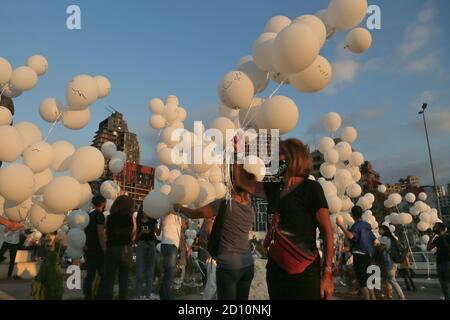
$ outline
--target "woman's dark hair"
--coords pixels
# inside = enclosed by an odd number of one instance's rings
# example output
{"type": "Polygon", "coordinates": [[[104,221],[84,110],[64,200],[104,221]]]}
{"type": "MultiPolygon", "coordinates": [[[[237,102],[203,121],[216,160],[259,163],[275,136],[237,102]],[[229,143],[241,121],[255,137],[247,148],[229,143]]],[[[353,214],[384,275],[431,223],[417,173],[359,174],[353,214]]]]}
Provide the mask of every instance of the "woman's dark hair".
{"type": "Polygon", "coordinates": [[[113,215],[132,215],[133,213],[134,206],[134,202],[132,198],[128,197],[129,196],[122,195],[117,198],[114,202],[110,210],[110,214],[113,215]]]}
{"type": "Polygon", "coordinates": [[[445,233],[446,229],[446,226],[442,223],[438,222],[434,225],[433,230],[433,232],[437,233],[440,232],[444,231],[445,233]]]}
{"type": "Polygon", "coordinates": [[[351,211],[351,216],[352,214],[353,219],[357,220],[361,219],[362,215],[363,215],[363,211],[361,207],[359,206],[354,206],[351,211]]]}
{"type": "Polygon", "coordinates": [[[306,178],[310,175],[312,168],[313,163],[311,154],[308,146],[301,141],[297,139],[289,139],[284,141],[280,141],[280,154],[284,154],[289,165],[287,170],[287,174],[291,177],[302,177],[306,178]]]}
{"type": "Polygon", "coordinates": [[[383,235],[388,237],[389,238],[394,241],[396,241],[396,239],[394,235],[389,227],[385,225],[383,225],[380,227],[383,231],[383,235]]]}

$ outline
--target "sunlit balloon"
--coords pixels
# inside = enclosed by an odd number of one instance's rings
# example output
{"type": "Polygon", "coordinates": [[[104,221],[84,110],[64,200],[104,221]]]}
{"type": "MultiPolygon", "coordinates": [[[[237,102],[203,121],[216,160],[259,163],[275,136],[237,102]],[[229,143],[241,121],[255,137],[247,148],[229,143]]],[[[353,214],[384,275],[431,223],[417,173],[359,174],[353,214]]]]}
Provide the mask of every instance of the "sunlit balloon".
{"type": "Polygon", "coordinates": [[[42,140],[42,136],[41,131],[36,125],[30,122],[21,122],[14,125],[14,127],[19,131],[23,138],[23,147],[25,151],[29,146],[42,140]]]}
{"type": "Polygon", "coordinates": [[[6,125],[8,126],[12,123],[13,117],[12,113],[11,112],[8,108],[1,106],[0,107],[0,126],[6,125]]]}
{"type": "Polygon", "coordinates": [[[21,66],[14,70],[10,78],[10,84],[14,89],[22,92],[30,90],[36,86],[38,79],[38,77],[35,71],[31,68],[27,66],[21,66]]]}
{"type": "Polygon", "coordinates": [[[69,169],[72,156],[76,150],[74,146],[70,143],[63,140],[53,142],[52,146],[54,157],[52,164],[52,168],[57,172],[61,172],[65,171],[69,169]]]}
{"type": "Polygon", "coordinates": [[[81,110],[85,109],[96,101],[98,97],[98,88],[97,81],[92,77],[88,75],[78,75],[69,81],[66,91],[66,99],[67,103],[71,108],[73,110],[81,110]]]}
{"type": "Polygon", "coordinates": [[[332,26],[338,30],[347,30],[355,27],[360,24],[366,15],[368,6],[367,0],[331,0],[328,7],[328,17],[332,26]]]}
{"type": "Polygon", "coordinates": [[[71,175],[81,183],[91,182],[101,177],[104,171],[105,159],[101,151],[94,147],[87,146],[78,149],[72,156],[70,167],[71,175]]]}
{"type": "Polygon", "coordinates": [[[228,73],[227,73],[221,81],[218,88],[218,94],[221,102],[230,107],[236,109],[243,108],[247,108],[251,105],[252,101],[255,91],[253,83],[251,79],[244,73],[240,71],[233,71],[228,73]]]}
{"type": "Polygon", "coordinates": [[[286,134],[296,127],[299,119],[299,112],[297,107],[294,101],[287,97],[283,96],[273,96],[265,101],[261,106],[261,116],[265,125],[265,129],[279,129],[280,135],[286,134]]]}
{"type": "Polygon", "coordinates": [[[94,77],[94,81],[95,80],[97,84],[98,96],[99,99],[104,98],[109,95],[109,94],[111,91],[111,84],[109,80],[109,79],[104,76],[99,75],[99,76],[94,77]]]}
{"type": "Polygon", "coordinates": [[[355,28],[348,33],[345,43],[346,43],[345,48],[354,53],[362,53],[368,51],[371,46],[372,42],[372,38],[371,34],[367,29],[363,28],[355,28]]]}
{"type": "Polygon", "coordinates": [[[253,45],[253,58],[255,63],[258,67],[260,69],[268,72],[274,69],[273,65],[272,54],[273,44],[275,37],[276,39],[277,34],[272,32],[264,33],[258,37],[253,45]]]}
{"type": "Polygon", "coordinates": [[[46,58],[44,56],[40,55],[33,55],[28,58],[27,62],[27,66],[33,69],[38,76],[42,76],[43,75],[47,72],[48,68],[48,62],[46,58]]]}
{"type": "Polygon", "coordinates": [[[89,123],[91,116],[90,109],[88,108],[81,110],[73,110],[69,108],[68,108],[63,111],[62,116],[62,122],[64,126],[65,127],[72,130],[79,130],[85,128],[89,123]]]}
{"type": "Polygon", "coordinates": [[[298,73],[290,75],[289,78],[291,85],[301,92],[310,93],[317,92],[325,88],[330,82],[332,78],[332,69],[331,65],[328,60],[323,57],[318,55],[314,62],[304,70],[298,73]]]}
{"type": "Polygon", "coordinates": [[[24,151],[23,156],[25,166],[26,165],[35,173],[39,173],[50,167],[54,159],[54,153],[53,149],[51,145],[43,141],[41,141],[32,145],[24,151]]]}
{"type": "Polygon", "coordinates": [[[80,202],[81,190],[80,183],[72,177],[66,176],[60,176],[54,178],[45,188],[43,195],[44,203],[53,213],[57,214],[61,214],[78,207],[80,202]]]}
{"type": "Polygon", "coordinates": [[[24,142],[23,137],[20,133],[16,128],[9,125],[1,125],[0,128],[0,161],[10,162],[14,162],[19,158],[22,153],[24,149],[24,142]]]}
{"type": "Polygon", "coordinates": [[[21,203],[30,197],[34,193],[35,187],[35,182],[34,175],[31,169],[24,165],[15,163],[5,166],[0,169],[0,196],[14,203],[21,203]]]}

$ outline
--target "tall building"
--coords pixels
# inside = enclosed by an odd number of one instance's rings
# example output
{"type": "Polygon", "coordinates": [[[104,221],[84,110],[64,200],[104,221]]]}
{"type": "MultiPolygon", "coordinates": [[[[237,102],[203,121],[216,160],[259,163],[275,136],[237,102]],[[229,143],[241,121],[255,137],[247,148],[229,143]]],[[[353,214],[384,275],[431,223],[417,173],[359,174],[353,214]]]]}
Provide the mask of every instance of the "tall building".
{"type": "Polygon", "coordinates": [[[100,149],[103,144],[109,141],[115,143],[117,150],[122,151],[126,154],[127,161],[122,172],[118,174],[112,174],[108,168],[108,163],[105,164],[105,169],[103,175],[99,180],[92,183],[92,189],[94,193],[99,193],[99,189],[102,182],[106,180],[114,180],[120,187],[122,192],[135,200],[136,207],[140,205],[145,197],[154,187],[154,168],[140,165],[140,148],[138,139],[135,133],[129,132],[128,125],[122,114],[116,111],[100,123],[97,131],[92,142],[92,146],[100,149]]]}
{"type": "Polygon", "coordinates": [[[411,191],[415,191],[415,190],[420,188],[420,181],[418,177],[416,176],[409,176],[404,179],[399,179],[398,183],[390,184],[386,185],[387,189],[387,193],[403,193],[411,191]]]}

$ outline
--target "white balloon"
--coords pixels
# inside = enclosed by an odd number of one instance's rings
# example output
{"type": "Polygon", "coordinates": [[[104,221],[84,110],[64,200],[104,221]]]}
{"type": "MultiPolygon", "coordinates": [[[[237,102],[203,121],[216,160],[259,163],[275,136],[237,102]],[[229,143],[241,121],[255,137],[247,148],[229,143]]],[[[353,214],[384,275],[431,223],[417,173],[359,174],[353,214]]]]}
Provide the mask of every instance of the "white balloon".
{"type": "Polygon", "coordinates": [[[369,200],[369,202],[373,204],[375,200],[375,196],[371,193],[367,193],[366,195],[365,193],[365,197],[369,200]]]}
{"type": "Polygon", "coordinates": [[[255,176],[256,181],[261,182],[262,182],[266,174],[266,166],[263,160],[253,155],[249,155],[251,156],[247,156],[244,160],[244,165],[243,167],[245,171],[255,176]]]}
{"type": "Polygon", "coordinates": [[[106,97],[107,96],[108,96],[111,91],[111,83],[110,83],[109,79],[104,76],[99,75],[99,76],[94,77],[95,82],[96,81],[98,93],[98,98],[101,99],[106,97]]]}
{"type": "Polygon", "coordinates": [[[70,165],[70,169],[71,175],[81,183],[90,182],[96,180],[102,176],[104,169],[105,163],[105,159],[102,153],[96,148],[90,146],[86,146],[78,149],[72,156],[72,160],[70,165]]]}
{"type": "Polygon", "coordinates": [[[338,162],[339,160],[339,154],[336,150],[332,149],[328,149],[324,154],[324,158],[326,163],[330,164],[334,164],[335,166],[338,162]]]}
{"type": "Polygon", "coordinates": [[[57,172],[61,172],[65,171],[69,169],[72,157],[76,150],[74,146],[70,143],[66,141],[62,140],[61,141],[57,141],[52,144],[53,154],[54,152],[54,158],[52,164],[52,168],[57,172]]]}
{"type": "Polygon", "coordinates": [[[82,110],[87,108],[97,100],[98,96],[98,88],[97,81],[92,77],[88,75],[78,75],[69,81],[66,91],[66,100],[68,105],[74,110],[82,110]]]}
{"type": "Polygon", "coordinates": [[[82,249],[79,249],[73,248],[69,246],[66,250],[64,254],[67,257],[71,259],[80,259],[82,258],[84,254],[82,249]]]}
{"type": "Polygon", "coordinates": [[[111,159],[113,155],[117,150],[116,144],[110,141],[106,141],[108,142],[103,143],[101,147],[101,151],[105,159],[111,159]]]}
{"type": "Polygon", "coordinates": [[[51,145],[43,141],[31,145],[28,149],[26,149],[23,155],[24,163],[26,165],[35,173],[39,173],[49,168],[52,163],[54,159],[54,154],[53,149],[51,145]]]}
{"type": "Polygon", "coordinates": [[[0,169],[0,196],[14,203],[21,203],[30,197],[34,193],[35,185],[34,175],[30,168],[22,164],[11,164],[7,166],[0,169]]]}
{"type": "Polygon", "coordinates": [[[155,114],[151,116],[150,121],[150,126],[155,129],[161,129],[165,127],[167,122],[165,118],[161,115],[159,114],[155,114]]]}
{"type": "Polygon", "coordinates": [[[74,210],[69,213],[69,214],[67,218],[67,222],[70,228],[75,229],[75,228],[80,229],[82,230],[86,228],[89,224],[90,219],[89,214],[82,210],[74,210]]]}
{"type": "Polygon", "coordinates": [[[193,177],[189,175],[182,175],[176,179],[173,183],[171,192],[169,196],[172,202],[183,205],[187,205],[193,203],[197,198],[199,194],[200,190],[200,186],[197,180],[193,177]]]}
{"type": "Polygon", "coordinates": [[[118,158],[114,158],[110,160],[108,164],[109,171],[114,174],[117,174],[123,171],[125,163],[120,159],[118,158]]]}
{"type": "Polygon", "coordinates": [[[273,61],[276,70],[287,74],[287,75],[299,73],[312,64],[318,55],[320,50],[320,43],[313,30],[307,24],[292,24],[279,32],[273,43],[273,61]]]}
{"type": "Polygon", "coordinates": [[[11,125],[13,118],[13,116],[11,112],[8,108],[1,106],[0,107],[0,126],[7,125],[7,126],[11,125]]]}
{"type": "Polygon", "coordinates": [[[179,170],[175,169],[174,169],[170,171],[168,176],[167,183],[172,184],[178,177],[182,175],[182,174],[179,170]]]}
{"type": "Polygon", "coordinates": [[[348,170],[344,169],[338,169],[334,177],[334,181],[336,185],[338,188],[340,187],[344,189],[346,188],[353,182],[351,173],[348,170]]]}
{"type": "Polygon", "coordinates": [[[37,195],[42,195],[44,191],[46,185],[53,179],[53,175],[52,171],[48,168],[43,171],[34,175],[35,183],[35,190],[34,194],[37,195]]]}
{"type": "Polygon", "coordinates": [[[187,117],[187,113],[186,109],[182,108],[183,107],[178,107],[178,116],[177,120],[183,122],[185,121],[187,117]]]}
{"type": "Polygon", "coordinates": [[[424,244],[428,244],[428,243],[430,239],[431,238],[427,235],[423,235],[421,238],[421,242],[424,244]]]}
{"type": "Polygon", "coordinates": [[[166,105],[161,115],[170,123],[178,119],[178,105],[174,103],[169,103],[171,104],[166,104],[166,105]]]}
{"type": "Polygon", "coordinates": [[[169,177],[170,173],[170,169],[166,166],[165,165],[161,165],[157,167],[155,171],[155,176],[157,180],[161,182],[165,182],[169,177]]]}
{"type": "Polygon", "coordinates": [[[323,177],[327,179],[332,179],[336,173],[336,166],[333,164],[325,162],[320,167],[320,172],[323,177]]]}
{"type": "Polygon", "coordinates": [[[325,154],[328,150],[332,149],[335,145],[335,143],[333,139],[329,137],[322,137],[319,141],[317,147],[318,150],[323,154],[325,154]]]}
{"type": "Polygon", "coordinates": [[[172,153],[172,149],[167,147],[162,149],[158,152],[158,157],[161,163],[167,166],[173,165],[174,163],[172,153]]]}
{"type": "Polygon", "coordinates": [[[339,114],[335,112],[330,112],[323,118],[322,122],[327,130],[331,132],[336,132],[339,128],[341,126],[342,120],[339,114]]]}
{"type": "Polygon", "coordinates": [[[388,196],[388,199],[393,206],[396,206],[400,204],[402,200],[402,199],[401,195],[397,193],[393,193],[388,196]]]}
{"type": "Polygon", "coordinates": [[[345,48],[352,52],[357,54],[366,52],[371,46],[372,42],[372,38],[371,34],[367,29],[363,28],[355,28],[349,32],[346,38],[346,44],[345,48]]]}
{"type": "Polygon", "coordinates": [[[166,106],[168,104],[176,104],[174,105],[179,106],[179,100],[177,96],[173,95],[169,95],[169,97],[168,95],[165,102],[166,106]]]}
{"type": "Polygon", "coordinates": [[[21,122],[13,126],[21,133],[23,140],[23,150],[25,150],[30,146],[35,143],[40,142],[42,139],[42,135],[40,129],[34,124],[30,122],[21,122]]]}
{"type": "Polygon", "coordinates": [[[70,247],[77,249],[83,249],[86,243],[86,235],[84,231],[77,228],[74,228],[69,231],[67,235],[67,242],[70,247]]]}
{"type": "Polygon", "coordinates": [[[359,198],[356,204],[356,205],[360,207],[364,210],[366,210],[370,208],[370,203],[367,198],[363,197],[362,197],[360,198],[359,198]]]}
{"type": "Polygon", "coordinates": [[[387,191],[387,187],[384,185],[379,185],[377,189],[378,191],[379,192],[383,194],[387,191]]]}
{"type": "Polygon", "coordinates": [[[214,184],[214,183],[218,183],[223,181],[223,174],[222,170],[219,166],[215,166],[211,168],[209,174],[209,181],[214,184]]]}
{"type": "Polygon", "coordinates": [[[265,27],[264,32],[269,32],[278,33],[285,28],[289,26],[292,22],[288,17],[284,16],[273,16],[267,23],[265,27]]]}
{"type": "Polygon", "coordinates": [[[344,196],[341,198],[342,202],[342,206],[341,210],[344,212],[350,211],[353,206],[354,206],[352,201],[348,196],[344,196]]]}
{"type": "Polygon", "coordinates": [[[264,91],[267,87],[269,82],[269,76],[268,72],[260,69],[253,60],[252,56],[248,56],[246,60],[249,60],[239,64],[238,63],[237,70],[245,73],[250,79],[253,82],[255,93],[259,93],[264,91]]]}
{"type": "Polygon", "coordinates": [[[10,84],[12,88],[21,92],[31,90],[37,83],[38,77],[35,71],[31,68],[27,66],[21,66],[14,70],[10,78],[10,84]]]}
{"type": "Polygon", "coordinates": [[[322,48],[326,40],[327,36],[327,30],[325,25],[323,21],[318,17],[314,15],[304,15],[294,19],[293,23],[296,23],[305,24],[312,29],[318,39],[320,48],[322,48]]]}
{"type": "Polygon", "coordinates": [[[410,213],[414,216],[418,216],[420,213],[420,209],[414,206],[413,205],[410,209],[410,213]]]}
{"type": "Polygon", "coordinates": [[[221,116],[226,117],[233,121],[238,118],[240,111],[239,109],[233,109],[221,103],[219,109],[220,115],[223,115],[221,116]]]}
{"type": "Polygon", "coordinates": [[[115,200],[115,199],[118,195],[120,191],[120,188],[115,181],[107,180],[102,183],[100,187],[100,192],[102,196],[106,199],[110,199],[115,200]]]}
{"type": "Polygon", "coordinates": [[[421,213],[419,217],[421,221],[426,223],[430,224],[432,223],[432,219],[431,214],[427,213],[428,212],[424,212],[422,213],[421,213]]]}
{"type": "Polygon", "coordinates": [[[85,184],[80,184],[80,201],[78,207],[81,208],[82,208],[90,204],[91,201],[93,196],[91,187],[90,187],[89,183],[83,183],[85,184]]]}
{"type": "Polygon", "coordinates": [[[338,195],[337,194],[337,189],[335,185],[329,181],[325,181],[321,183],[321,185],[323,189],[324,193],[327,198],[338,195]]]}
{"type": "Polygon", "coordinates": [[[214,183],[214,187],[215,191],[216,199],[221,199],[225,197],[227,192],[227,188],[224,183],[219,182],[221,183],[214,183]]]}
{"type": "Polygon", "coordinates": [[[297,107],[294,101],[287,97],[283,96],[273,96],[265,101],[260,108],[261,108],[261,116],[265,125],[265,129],[279,129],[280,135],[286,134],[287,133],[294,129],[298,122],[299,118],[299,112],[297,107]]]}
{"type": "Polygon", "coordinates": [[[202,207],[207,205],[212,202],[216,199],[215,190],[214,185],[209,182],[205,181],[201,181],[199,182],[200,190],[197,199],[196,198],[195,203],[198,207],[202,207]]]}
{"type": "Polygon", "coordinates": [[[159,142],[155,149],[156,150],[156,154],[157,153],[163,149],[168,147],[167,146],[166,144],[161,142],[160,144],[159,142]]]}
{"type": "Polygon", "coordinates": [[[361,166],[364,162],[364,157],[362,153],[358,152],[353,152],[350,157],[349,160],[349,161],[352,166],[357,167],[361,166]]]}
{"type": "Polygon", "coordinates": [[[398,221],[403,225],[408,225],[412,223],[413,222],[413,218],[410,214],[406,213],[401,213],[398,218],[398,221]]]}
{"type": "Polygon", "coordinates": [[[421,192],[420,194],[419,192],[418,198],[422,201],[426,201],[427,199],[427,194],[425,192],[421,192]]]}
{"type": "Polygon", "coordinates": [[[345,161],[350,160],[351,157],[353,153],[352,150],[351,146],[349,143],[342,141],[343,142],[339,142],[335,147],[335,150],[339,153],[339,157],[341,161],[345,161]]]}
{"type": "Polygon", "coordinates": [[[261,70],[269,72],[269,71],[273,70],[272,51],[274,40],[277,36],[277,34],[272,32],[264,33],[258,37],[253,45],[253,58],[255,63],[261,70]]]}
{"type": "Polygon", "coordinates": [[[315,16],[319,18],[322,21],[326,28],[326,38],[328,39],[332,38],[336,31],[334,27],[331,25],[330,20],[328,17],[328,10],[326,9],[322,9],[315,13],[315,16]]]}
{"type": "Polygon", "coordinates": [[[5,58],[0,57],[0,84],[3,84],[8,82],[11,76],[12,72],[12,67],[8,60],[4,59],[5,58]]]}
{"type": "Polygon", "coordinates": [[[11,162],[15,162],[19,158],[22,153],[24,149],[24,145],[23,138],[19,130],[9,125],[1,125],[0,128],[0,161],[11,162]]]}
{"type": "Polygon", "coordinates": [[[234,132],[236,128],[235,124],[229,118],[223,117],[219,117],[215,119],[211,125],[211,129],[216,129],[220,131],[222,135],[223,140],[224,144],[228,137],[231,139],[234,135],[234,132]],[[226,134],[230,131],[230,135],[226,134]]]}
{"type": "Polygon", "coordinates": [[[4,84],[3,87],[2,92],[3,90],[3,95],[10,98],[14,98],[19,97],[22,93],[22,91],[20,91],[12,87],[10,83],[6,83],[8,84],[4,84]]]}
{"type": "Polygon", "coordinates": [[[251,79],[244,73],[240,71],[234,71],[227,73],[221,81],[218,88],[218,94],[221,102],[230,107],[236,109],[242,108],[246,108],[250,107],[255,91],[253,83],[251,79]]]}
{"type": "Polygon", "coordinates": [[[32,203],[31,198],[29,198],[23,202],[18,204],[10,201],[5,201],[4,208],[4,213],[7,218],[12,221],[16,222],[20,222],[25,221],[29,214],[29,210],[31,209],[32,203]]]}
{"type": "Polygon", "coordinates": [[[358,136],[357,131],[355,128],[351,127],[347,127],[343,128],[340,134],[340,139],[351,144],[355,142],[358,136]]]}
{"type": "Polygon", "coordinates": [[[145,198],[143,204],[143,210],[145,214],[151,218],[155,219],[159,219],[169,214],[173,209],[169,196],[159,191],[151,191],[145,198]]]}
{"type": "Polygon", "coordinates": [[[54,98],[48,98],[41,102],[41,103],[39,107],[39,113],[42,119],[47,122],[52,123],[56,121],[63,110],[63,107],[62,103],[54,98]]]}
{"type": "Polygon", "coordinates": [[[42,76],[43,75],[47,72],[48,68],[48,62],[46,58],[44,56],[40,55],[33,55],[28,58],[27,62],[27,66],[33,69],[38,76],[42,76]]]}
{"type": "Polygon", "coordinates": [[[332,69],[331,65],[325,57],[318,55],[312,64],[302,71],[298,73],[292,74],[289,76],[289,80],[292,86],[298,90],[305,93],[310,93],[317,92],[325,88],[330,82],[332,78],[332,69]]]}
{"type": "Polygon", "coordinates": [[[56,231],[62,226],[65,219],[65,215],[59,214],[54,214],[50,212],[50,211],[43,203],[39,202],[34,204],[33,205],[30,210],[29,218],[31,223],[37,230],[43,234],[48,234],[56,231]]]}
{"type": "Polygon", "coordinates": [[[69,108],[68,108],[63,111],[62,116],[62,122],[65,128],[67,128],[73,130],[79,130],[84,128],[88,125],[91,118],[91,116],[90,109],[88,108],[81,110],[73,110],[69,108]]]}
{"type": "Polygon", "coordinates": [[[60,176],[54,178],[46,187],[43,195],[44,203],[53,213],[57,214],[61,214],[78,207],[80,202],[81,192],[81,187],[79,182],[72,177],[66,176],[60,176]]]}
{"type": "Polygon", "coordinates": [[[431,225],[430,224],[423,221],[422,221],[417,224],[417,226],[418,230],[422,232],[424,232],[430,229],[431,227],[431,225]]]}
{"type": "Polygon", "coordinates": [[[342,207],[342,201],[339,197],[335,196],[333,196],[328,198],[327,199],[328,205],[330,213],[335,214],[339,213],[341,211],[342,207]]]}
{"type": "Polygon", "coordinates": [[[155,98],[149,101],[148,107],[149,111],[155,114],[160,114],[164,111],[164,107],[165,107],[164,103],[161,99],[157,98],[155,98]]]}
{"type": "Polygon", "coordinates": [[[405,195],[405,199],[408,203],[412,203],[411,204],[415,202],[416,198],[416,196],[412,193],[408,193],[405,195]]]}
{"type": "Polygon", "coordinates": [[[171,186],[169,185],[164,185],[162,186],[161,186],[159,190],[160,192],[165,194],[168,195],[171,191],[171,186]]]}
{"type": "Polygon", "coordinates": [[[350,185],[349,185],[346,190],[347,195],[351,198],[356,198],[360,196],[362,192],[362,190],[361,186],[355,183],[354,183],[350,185]]]}
{"type": "Polygon", "coordinates": [[[114,152],[111,158],[112,159],[120,159],[123,163],[127,162],[127,158],[126,154],[122,151],[118,151],[114,152]]]}
{"type": "Polygon", "coordinates": [[[328,17],[330,20],[330,24],[339,31],[346,30],[353,28],[360,24],[366,15],[368,6],[367,0],[331,0],[331,1],[328,7],[328,17]]]}

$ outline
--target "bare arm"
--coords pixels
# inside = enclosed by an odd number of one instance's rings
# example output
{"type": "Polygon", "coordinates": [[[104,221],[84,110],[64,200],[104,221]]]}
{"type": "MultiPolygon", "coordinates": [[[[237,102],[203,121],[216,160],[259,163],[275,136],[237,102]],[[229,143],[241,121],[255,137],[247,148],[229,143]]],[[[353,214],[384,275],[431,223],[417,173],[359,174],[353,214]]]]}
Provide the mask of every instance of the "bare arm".
{"type": "Polygon", "coordinates": [[[344,235],[347,239],[352,240],[354,237],[353,233],[352,233],[341,223],[339,223],[337,222],[338,227],[341,229],[344,234],[344,235]]]}
{"type": "Polygon", "coordinates": [[[318,223],[320,231],[324,243],[325,267],[325,271],[321,283],[321,293],[322,299],[331,299],[334,290],[334,286],[332,276],[332,267],[334,252],[334,240],[330,217],[330,214],[328,209],[323,208],[318,210],[316,214],[316,219],[318,223]]]}
{"type": "Polygon", "coordinates": [[[133,223],[132,236],[132,241],[135,241],[137,233],[136,219],[133,216],[132,218],[133,223]]]}
{"type": "Polygon", "coordinates": [[[215,215],[213,208],[209,205],[206,206],[198,209],[192,209],[183,207],[179,205],[175,205],[175,210],[179,210],[181,213],[185,215],[191,219],[198,219],[207,218],[205,219],[213,218],[215,215]]]}
{"type": "Polygon", "coordinates": [[[236,185],[256,197],[267,199],[267,197],[264,190],[264,184],[261,182],[256,181],[252,179],[249,179],[248,175],[244,172],[243,165],[238,164],[234,164],[234,176],[236,185]]]}

